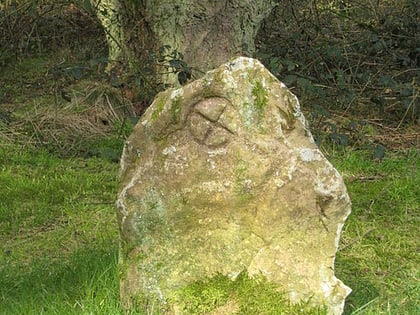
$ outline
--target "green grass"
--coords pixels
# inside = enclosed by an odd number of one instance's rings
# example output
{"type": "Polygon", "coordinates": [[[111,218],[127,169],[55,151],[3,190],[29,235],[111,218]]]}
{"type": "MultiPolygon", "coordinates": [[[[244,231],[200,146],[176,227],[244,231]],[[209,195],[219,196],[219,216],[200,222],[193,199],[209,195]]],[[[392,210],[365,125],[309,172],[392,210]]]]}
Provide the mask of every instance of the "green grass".
{"type": "MultiPolygon", "coordinates": [[[[118,234],[114,205],[117,188],[118,165],[105,158],[62,159],[44,151],[37,151],[8,144],[0,147],[0,314],[122,314],[120,309],[117,272],[118,250],[118,234]]],[[[336,275],[354,290],[346,304],[345,314],[419,314],[419,264],[420,167],[420,151],[412,150],[407,152],[391,153],[380,162],[375,162],[366,151],[335,152],[329,157],[345,177],[353,204],[353,212],[345,226],[336,264],[336,275]]],[[[268,283],[251,281],[243,274],[235,283],[221,276],[194,284],[184,289],[185,307],[190,314],[203,314],[228,303],[241,314],[291,314],[274,308],[282,298],[268,283]]],[[[291,313],[303,314],[298,306],[291,313]]],[[[312,314],[322,314],[321,310],[312,314]]]]}
{"type": "Polygon", "coordinates": [[[43,151],[39,152],[11,146],[0,146],[0,264],[0,314],[119,314],[118,280],[116,276],[118,241],[114,203],[116,193],[118,165],[101,159],[59,159],[43,151]]]}
{"type": "Polygon", "coordinates": [[[332,161],[343,174],[353,203],[353,211],[346,224],[342,236],[341,248],[337,256],[336,264],[337,276],[354,290],[347,300],[345,314],[420,314],[420,268],[420,235],[419,231],[420,215],[420,151],[412,150],[407,152],[392,153],[381,162],[374,162],[370,156],[363,152],[353,152],[349,154],[333,156],[332,161]]]}

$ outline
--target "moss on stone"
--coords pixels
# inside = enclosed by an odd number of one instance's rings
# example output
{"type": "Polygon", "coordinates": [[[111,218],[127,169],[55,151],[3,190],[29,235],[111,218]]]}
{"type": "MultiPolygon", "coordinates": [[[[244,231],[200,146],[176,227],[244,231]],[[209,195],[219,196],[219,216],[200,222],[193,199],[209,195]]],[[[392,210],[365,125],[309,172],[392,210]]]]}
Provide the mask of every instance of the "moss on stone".
{"type": "Polygon", "coordinates": [[[218,96],[217,93],[214,92],[210,87],[206,86],[204,86],[202,91],[202,95],[203,99],[214,97],[217,97],[218,96]]]}
{"type": "Polygon", "coordinates": [[[152,122],[158,119],[160,115],[160,114],[163,110],[167,101],[167,97],[166,97],[162,95],[159,98],[158,96],[156,103],[155,108],[151,115],[152,122]]]}
{"type": "Polygon", "coordinates": [[[264,110],[266,107],[268,103],[268,93],[260,81],[256,81],[252,90],[252,94],[254,97],[254,105],[257,111],[257,112],[260,119],[263,114],[264,110]]]}
{"type": "Polygon", "coordinates": [[[245,161],[238,157],[234,171],[235,180],[234,184],[236,185],[234,187],[236,195],[240,204],[245,203],[250,200],[253,196],[252,189],[252,183],[250,179],[249,170],[250,165],[245,161]]]}
{"type": "Polygon", "coordinates": [[[171,119],[174,124],[177,124],[180,120],[180,116],[182,108],[182,101],[181,97],[177,97],[172,100],[172,104],[170,110],[171,115],[171,119]]]}

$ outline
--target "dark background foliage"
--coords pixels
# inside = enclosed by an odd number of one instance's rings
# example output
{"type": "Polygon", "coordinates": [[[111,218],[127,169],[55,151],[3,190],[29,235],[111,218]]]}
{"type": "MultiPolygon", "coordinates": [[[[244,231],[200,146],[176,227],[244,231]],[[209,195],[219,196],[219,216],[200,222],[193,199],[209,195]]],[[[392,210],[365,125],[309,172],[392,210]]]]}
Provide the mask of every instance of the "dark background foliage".
{"type": "Polygon", "coordinates": [[[325,136],[335,143],[345,145],[367,139],[360,133],[368,123],[378,131],[372,141],[391,147],[395,143],[408,145],[419,145],[418,135],[405,134],[410,127],[418,130],[420,113],[419,89],[420,69],[420,15],[417,1],[411,0],[405,1],[287,1],[277,7],[265,22],[259,34],[260,56],[268,67],[297,94],[309,116],[319,141],[325,136]],[[326,134],[321,132],[327,130],[326,134]]]}
{"type": "MultiPolygon", "coordinates": [[[[258,50],[255,57],[263,61],[273,74],[288,85],[299,98],[317,141],[321,145],[325,143],[341,146],[370,146],[377,158],[381,157],[387,148],[420,146],[420,103],[419,99],[420,57],[420,29],[418,4],[416,0],[360,1],[346,1],[286,0],[280,2],[263,24],[257,36],[258,50]]],[[[182,52],[175,51],[168,47],[161,47],[161,56],[150,56],[148,64],[139,65],[131,69],[126,65],[121,65],[117,72],[108,73],[104,72],[107,61],[107,47],[105,33],[94,13],[94,7],[90,1],[8,0],[0,8],[0,75],[2,82],[0,86],[0,120],[4,122],[11,120],[16,109],[27,99],[36,95],[53,95],[58,103],[71,100],[68,91],[75,91],[79,81],[90,80],[110,85],[111,93],[120,95],[119,106],[133,106],[125,113],[135,113],[126,121],[135,121],[150,103],[157,92],[166,87],[152,81],[151,70],[157,63],[167,63],[170,69],[179,64],[184,70],[189,68],[182,60],[182,52]],[[43,73],[34,73],[21,66],[43,56],[48,56],[49,62],[42,64],[43,73]]],[[[136,29],[137,21],[126,21],[136,29]]],[[[92,85],[87,85],[90,90],[84,94],[92,95],[92,85]]]]}

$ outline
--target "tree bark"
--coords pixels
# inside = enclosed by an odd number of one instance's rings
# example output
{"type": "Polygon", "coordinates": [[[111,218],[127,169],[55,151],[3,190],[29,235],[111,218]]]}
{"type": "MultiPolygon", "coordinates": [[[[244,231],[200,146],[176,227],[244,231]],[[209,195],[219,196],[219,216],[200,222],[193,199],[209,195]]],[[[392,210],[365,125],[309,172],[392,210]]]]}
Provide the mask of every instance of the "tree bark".
{"type": "MultiPolygon", "coordinates": [[[[139,62],[143,64],[150,63],[151,58],[157,58],[160,63],[165,59],[182,59],[192,71],[193,77],[200,77],[202,73],[214,68],[227,61],[233,56],[242,55],[251,56],[255,50],[254,39],[262,21],[274,7],[277,1],[273,0],[225,0],[221,1],[207,0],[145,0],[141,1],[119,0],[101,0],[103,5],[111,6],[115,9],[109,11],[117,12],[121,18],[121,23],[116,23],[103,22],[104,27],[111,38],[111,43],[114,39],[122,41],[117,45],[110,45],[110,57],[116,59],[129,56],[129,63],[139,62]]],[[[154,67],[155,71],[163,82],[176,85],[176,77],[161,67],[154,67]]],[[[173,62],[169,70],[180,71],[173,62]]]]}
{"type": "Polygon", "coordinates": [[[108,46],[108,57],[110,61],[110,64],[119,60],[122,59],[122,54],[124,50],[122,46],[124,41],[123,30],[120,18],[121,9],[121,5],[119,0],[91,0],[94,4],[96,11],[97,16],[104,28],[108,46]]]}

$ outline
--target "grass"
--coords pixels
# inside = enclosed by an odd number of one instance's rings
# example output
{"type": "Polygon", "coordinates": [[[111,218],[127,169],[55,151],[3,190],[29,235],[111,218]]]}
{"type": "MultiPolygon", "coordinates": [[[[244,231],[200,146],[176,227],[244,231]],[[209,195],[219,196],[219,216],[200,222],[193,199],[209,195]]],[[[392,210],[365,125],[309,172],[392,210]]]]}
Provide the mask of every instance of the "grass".
{"type": "Polygon", "coordinates": [[[353,204],[353,212],[346,224],[342,236],[341,248],[337,256],[336,267],[338,277],[354,290],[347,300],[345,314],[420,314],[419,294],[420,290],[420,259],[419,244],[420,234],[418,228],[420,221],[420,151],[413,150],[391,154],[380,162],[375,162],[370,156],[363,152],[356,152],[332,157],[333,162],[345,177],[347,185],[353,204]]]}
{"type": "MultiPolygon", "coordinates": [[[[103,158],[59,158],[45,151],[37,151],[9,144],[0,146],[0,263],[0,314],[121,314],[119,300],[117,271],[118,237],[114,205],[117,187],[118,164],[103,158]]],[[[379,163],[364,151],[331,152],[330,158],[344,176],[353,202],[353,212],[344,228],[342,240],[336,263],[337,276],[354,290],[347,300],[345,314],[419,314],[420,308],[418,299],[420,259],[419,255],[420,173],[420,154],[418,149],[404,152],[391,153],[379,163]]],[[[273,307],[273,301],[281,301],[281,296],[264,283],[254,283],[242,275],[235,284],[220,276],[185,288],[184,294],[187,299],[185,306],[189,313],[204,314],[225,304],[241,314],[278,314],[279,310],[273,307]]],[[[297,307],[292,313],[302,314],[297,307]]],[[[313,314],[323,314],[320,310],[313,314]]]]}
{"type": "Polygon", "coordinates": [[[0,244],[0,314],[119,314],[118,282],[116,275],[118,240],[114,205],[117,183],[116,176],[119,165],[100,159],[60,159],[43,151],[38,152],[8,145],[0,147],[0,244]]]}

